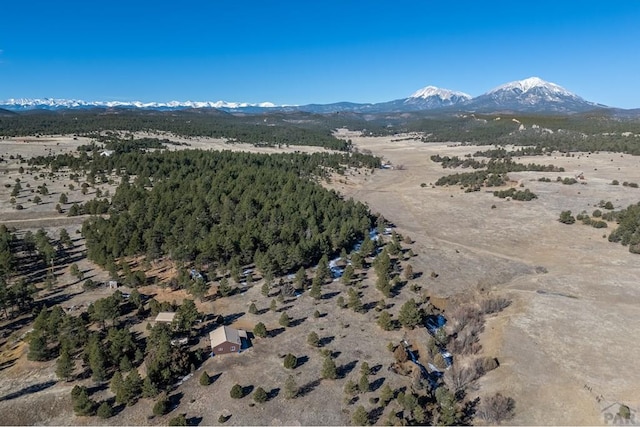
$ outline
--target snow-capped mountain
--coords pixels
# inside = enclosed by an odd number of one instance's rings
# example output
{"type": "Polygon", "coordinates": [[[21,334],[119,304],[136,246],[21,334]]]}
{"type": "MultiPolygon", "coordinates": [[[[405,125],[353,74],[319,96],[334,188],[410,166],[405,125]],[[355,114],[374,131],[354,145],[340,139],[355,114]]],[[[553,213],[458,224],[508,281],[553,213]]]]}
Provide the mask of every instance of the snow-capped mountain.
{"type": "Polygon", "coordinates": [[[442,110],[448,112],[456,111],[479,112],[574,113],[609,107],[588,101],[554,83],[547,82],[537,77],[533,77],[508,83],[495,88],[484,94],[474,98],[465,93],[431,86],[427,86],[416,91],[408,97],[380,103],[361,103],[341,102],[329,104],[311,104],[299,106],[279,106],[269,102],[255,103],[195,101],[147,102],[107,101],[91,101],[46,98],[42,99],[11,99],[0,102],[0,108],[16,112],[38,109],[56,110],[67,109],[118,108],[156,110],[171,110],[211,108],[233,113],[292,112],[299,111],[322,114],[345,112],[373,114],[442,110]]]}
{"type": "Polygon", "coordinates": [[[164,103],[160,102],[150,102],[146,103],[138,101],[88,101],[68,99],[57,99],[53,98],[35,99],[19,98],[21,99],[9,99],[4,101],[0,101],[0,107],[15,111],[39,109],[55,110],[60,109],[105,108],[117,108],[164,109],[210,108],[225,109],[235,109],[251,107],[266,108],[272,108],[276,105],[268,102],[258,103],[244,103],[220,101],[213,102],[209,101],[172,101],[164,103]]]}
{"type": "Polygon", "coordinates": [[[407,98],[403,100],[403,103],[408,106],[415,107],[412,109],[432,109],[458,105],[473,99],[470,95],[462,92],[439,88],[434,86],[427,86],[415,92],[407,98]]]}
{"type": "Polygon", "coordinates": [[[464,105],[466,109],[474,111],[487,112],[502,111],[568,113],[587,111],[605,107],[605,106],[587,101],[575,94],[556,84],[545,81],[537,77],[531,77],[526,79],[507,83],[497,87],[484,94],[472,99],[464,105]]]}

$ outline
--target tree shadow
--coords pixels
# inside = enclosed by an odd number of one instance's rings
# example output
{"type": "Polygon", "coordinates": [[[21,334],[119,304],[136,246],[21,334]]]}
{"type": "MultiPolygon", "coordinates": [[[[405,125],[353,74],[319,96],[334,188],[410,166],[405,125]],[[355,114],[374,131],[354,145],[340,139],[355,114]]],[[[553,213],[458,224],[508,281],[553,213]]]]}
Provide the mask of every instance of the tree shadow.
{"type": "Polygon", "coordinates": [[[323,337],[319,339],[318,344],[319,347],[323,347],[331,343],[335,338],[335,336],[326,336],[328,337],[323,337]]]}
{"type": "Polygon", "coordinates": [[[337,368],[338,376],[340,378],[345,378],[349,373],[353,371],[353,370],[357,364],[358,360],[354,360],[337,368]]]}
{"type": "Polygon", "coordinates": [[[277,309],[276,308],[276,312],[282,312],[287,310],[293,307],[293,305],[285,305],[281,307],[277,309]]]}
{"type": "Polygon", "coordinates": [[[298,396],[302,397],[308,394],[314,390],[321,382],[320,378],[315,380],[310,382],[300,387],[298,391],[298,396]]]}
{"type": "Polygon", "coordinates": [[[269,308],[265,308],[258,310],[256,313],[256,315],[262,315],[268,312],[269,310],[269,308]]]}
{"type": "Polygon", "coordinates": [[[187,418],[186,422],[187,424],[187,426],[197,426],[202,422],[203,418],[202,416],[192,416],[194,417],[187,418]]]}
{"type": "Polygon", "coordinates": [[[251,394],[253,392],[254,388],[254,386],[252,385],[248,385],[243,387],[242,388],[243,396],[247,396],[251,394]]]}
{"type": "Polygon", "coordinates": [[[292,320],[289,323],[289,327],[294,327],[298,326],[304,322],[307,318],[308,317],[303,317],[298,319],[292,320]]]}
{"type": "Polygon", "coordinates": [[[267,401],[269,401],[275,398],[279,395],[280,391],[280,388],[272,388],[267,394],[267,401]]]}
{"type": "Polygon", "coordinates": [[[224,323],[225,325],[229,325],[233,323],[236,320],[245,315],[245,312],[238,312],[224,317],[224,323]]]}
{"type": "Polygon", "coordinates": [[[324,300],[328,300],[340,294],[342,292],[335,291],[337,292],[330,292],[323,294],[322,293],[321,299],[324,300]]]}
{"type": "Polygon", "coordinates": [[[306,355],[302,355],[304,356],[297,357],[296,369],[297,368],[301,366],[302,366],[309,361],[309,357],[306,355]]]}
{"type": "Polygon", "coordinates": [[[376,425],[377,422],[384,412],[385,406],[377,406],[367,414],[370,422],[372,425],[376,425]]]}
{"type": "Polygon", "coordinates": [[[15,392],[10,393],[2,397],[0,397],[0,401],[3,401],[15,399],[25,395],[36,393],[51,387],[57,383],[57,381],[48,381],[40,383],[31,385],[24,388],[15,392]]]}
{"type": "Polygon", "coordinates": [[[382,364],[378,364],[370,368],[370,371],[372,375],[376,375],[382,368],[382,364]]]}
{"type": "Polygon", "coordinates": [[[385,381],[385,377],[381,377],[370,383],[370,391],[374,392],[375,391],[379,389],[382,386],[385,381]]]}
{"type": "Polygon", "coordinates": [[[460,425],[466,425],[470,426],[473,423],[475,415],[477,411],[477,408],[480,402],[480,398],[476,397],[474,400],[466,402],[462,410],[462,417],[460,421],[460,425]]]}
{"type": "Polygon", "coordinates": [[[395,296],[399,295],[403,288],[407,285],[408,281],[404,280],[406,281],[399,281],[395,286],[391,288],[391,293],[392,297],[395,296]]]}
{"type": "Polygon", "coordinates": [[[10,360],[8,360],[0,364],[0,371],[12,367],[18,359],[19,358],[14,358],[10,360]]]}
{"type": "Polygon", "coordinates": [[[171,411],[179,407],[181,400],[184,396],[184,392],[179,392],[168,396],[169,406],[171,409],[171,411]]]}
{"type": "Polygon", "coordinates": [[[106,382],[102,382],[104,383],[97,384],[93,386],[87,387],[87,392],[90,396],[91,395],[98,392],[106,390],[108,387],[108,383],[106,382]]]}
{"type": "Polygon", "coordinates": [[[378,303],[378,301],[372,301],[365,304],[363,304],[363,310],[364,312],[368,312],[372,309],[376,307],[378,303]]]}
{"type": "Polygon", "coordinates": [[[272,338],[277,336],[284,332],[285,332],[285,328],[277,328],[270,330],[267,332],[267,336],[272,337],[272,338]]]}
{"type": "Polygon", "coordinates": [[[210,380],[209,383],[210,385],[213,384],[221,377],[222,373],[222,372],[219,373],[212,376],[209,376],[210,380]]]}

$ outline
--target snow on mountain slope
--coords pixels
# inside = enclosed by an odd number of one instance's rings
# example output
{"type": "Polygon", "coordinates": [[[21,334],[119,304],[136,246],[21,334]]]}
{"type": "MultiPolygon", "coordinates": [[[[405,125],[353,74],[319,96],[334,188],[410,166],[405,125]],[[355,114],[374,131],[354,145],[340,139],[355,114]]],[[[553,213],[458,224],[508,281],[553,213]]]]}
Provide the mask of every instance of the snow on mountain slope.
{"type": "Polygon", "coordinates": [[[444,89],[433,86],[427,86],[413,93],[409,98],[422,98],[424,99],[432,97],[437,97],[444,101],[455,99],[459,99],[461,100],[465,99],[470,100],[472,97],[466,93],[444,89]]]}
{"type": "Polygon", "coordinates": [[[208,101],[172,101],[164,103],[158,102],[150,102],[146,103],[138,101],[88,101],[68,99],[58,99],[52,98],[34,99],[20,98],[0,101],[0,106],[15,110],[44,109],[85,108],[100,107],[105,107],[110,108],[117,107],[149,109],[170,109],[193,108],[228,108],[230,109],[252,107],[267,108],[272,108],[276,105],[270,102],[256,103],[245,103],[218,101],[214,102],[208,101]]]}
{"type": "Polygon", "coordinates": [[[547,82],[537,77],[532,77],[526,79],[507,83],[497,87],[484,94],[473,99],[465,104],[465,108],[475,111],[506,111],[564,113],[582,112],[605,107],[601,105],[587,101],[577,95],[554,83],[547,82]]]}

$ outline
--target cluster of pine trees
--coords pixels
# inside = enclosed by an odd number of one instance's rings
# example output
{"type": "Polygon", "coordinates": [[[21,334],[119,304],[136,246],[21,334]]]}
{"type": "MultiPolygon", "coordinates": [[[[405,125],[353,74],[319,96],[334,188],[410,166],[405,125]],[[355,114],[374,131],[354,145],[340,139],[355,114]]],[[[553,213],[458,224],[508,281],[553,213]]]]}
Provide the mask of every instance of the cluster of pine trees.
{"type": "Polygon", "coordinates": [[[6,117],[0,117],[0,136],[10,136],[68,134],[84,135],[116,129],[131,132],[152,130],[172,133],[180,136],[193,137],[197,136],[228,139],[239,142],[263,145],[303,145],[320,146],[332,149],[347,151],[350,146],[349,142],[332,137],[330,126],[312,127],[295,126],[292,122],[275,118],[269,123],[264,123],[263,116],[238,116],[212,111],[191,112],[185,111],[159,112],[123,111],[118,114],[105,114],[99,111],[74,111],[74,114],[55,113],[41,114],[22,114],[6,117]]]}
{"type": "MultiPolygon", "coordinates": [[[[307,155],[286,154],[268,155],[225,152],[178,151],[158,153],[130,153],[110,157],[98,156],[86,162],[97,173],[118,171],[124,176],[112,200],[108,218],[93,218],[84,223],[83,230],[90,258],[103,266],[121,256],[144,254],[151,260],[168,254],[178,260],[190,261],[197,258],[223,265],[233,262],[240,264],[254,263],[263,271],[282,273],[315,264],[324,254],[333,254],[345,248],[350,250],[371,226],[372,218],[366,206],[352,200],[344,200],[335,192],[326,190],[314,181],[319,175],[327,176],[331,170],[352,166],[369,166],[380,164],[378,159],[360,154],[344,155],[327,154],[307,155]]],[[[45,161],[75,162],[71,156],[39,159],[45,161]]]]}

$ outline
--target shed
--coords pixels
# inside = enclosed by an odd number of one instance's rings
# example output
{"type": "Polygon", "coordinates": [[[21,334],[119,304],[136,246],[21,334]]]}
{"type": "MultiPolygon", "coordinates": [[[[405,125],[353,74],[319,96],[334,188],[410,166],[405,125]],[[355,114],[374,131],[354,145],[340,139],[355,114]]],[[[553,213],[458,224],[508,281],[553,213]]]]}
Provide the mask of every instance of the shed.
{"type": "Polygon", "coordinates": [[[174,312],[159,312],[155,319],[156,324],[157,323],[172,323],[175,317],[176,313],[174,312]]]}
{"type": "Polygon", "coordinates": [[[237,329],[227,326],[222,326],[211,332],[209,336],[211,344],[212,352],[215,354],[222,354],[240,352],[243,346],[242,339],[247,339],[246,331],[237,329]]]}

